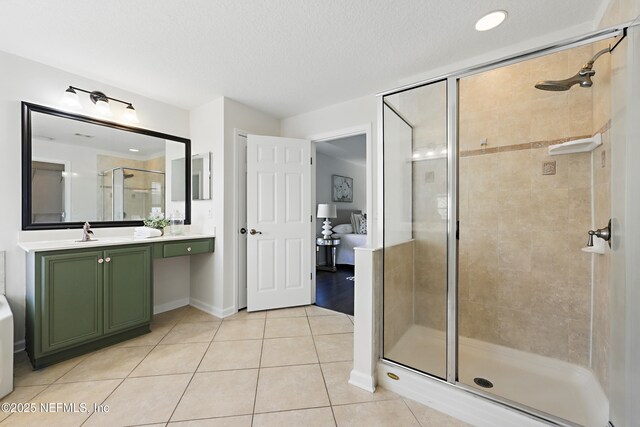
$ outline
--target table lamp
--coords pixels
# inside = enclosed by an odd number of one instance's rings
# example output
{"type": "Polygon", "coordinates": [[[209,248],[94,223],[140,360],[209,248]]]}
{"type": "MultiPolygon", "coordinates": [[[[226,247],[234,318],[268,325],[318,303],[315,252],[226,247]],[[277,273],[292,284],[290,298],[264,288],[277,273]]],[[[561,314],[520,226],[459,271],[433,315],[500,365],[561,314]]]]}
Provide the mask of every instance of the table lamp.
{"type": "Polygon", "coordinates": [[[322,234],[324,239],[326,240],[330,239],[332,234],[331,225],[329,218],[337,218],[337,212],[336,205],[330,204],[318,204],[318,208],[317,215],[318,218],[325,218],[323,228],[322,234]]]}

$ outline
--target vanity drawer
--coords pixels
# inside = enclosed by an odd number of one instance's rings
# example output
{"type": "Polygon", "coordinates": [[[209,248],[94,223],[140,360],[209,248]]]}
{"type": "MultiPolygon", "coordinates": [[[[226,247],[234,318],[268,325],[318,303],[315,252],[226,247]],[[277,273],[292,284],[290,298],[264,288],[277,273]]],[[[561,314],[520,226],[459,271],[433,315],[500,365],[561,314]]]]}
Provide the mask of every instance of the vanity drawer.
{"type": "Polygon", "coordinates": [[[191,240],[172,243],[163,243],[163,258],[191,255],[205,253],[213,251],[213,239],[202,239],[200,240],[191,240]]]}

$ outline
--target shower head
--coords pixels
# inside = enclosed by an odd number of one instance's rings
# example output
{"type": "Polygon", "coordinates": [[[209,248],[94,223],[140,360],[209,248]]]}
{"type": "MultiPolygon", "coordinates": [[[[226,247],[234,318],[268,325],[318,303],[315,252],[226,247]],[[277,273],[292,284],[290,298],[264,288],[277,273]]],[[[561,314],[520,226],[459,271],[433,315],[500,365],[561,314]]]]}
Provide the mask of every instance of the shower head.
{"type": "Polygon", "coordinates": [[[554,80],[540,81],[535,84],[536,89],[551,91],[564,91],[568,90],[574,85],[578,84],[582,87],[591,87],[593,84],[591,77],[595,75],[595,70],[593,70],[593,64],[599,57],[605,53],[611,52],[611,48],[608,47],[596,53],[591,60],[584,64],[578,73],[572,77],[562,80],[554,80]]]}
{"type": "Polygon", "coordinates": [[[554,80],[540,81],[534,85],[537,89],[549,91],[566,91],[578,83],[582,87],[591,87],[593,84],[591,76],[595,75],[595,71],[582,69],[581,71],[574,76],[570,78],[562,80],[554,80]]]}
{"type": "Polygon", "coordinates": [[[124,173],[123,176],[124,179],[128,179],[134,177],[134,174],[132,173],[126,174],[128,173],[124,173]]]}

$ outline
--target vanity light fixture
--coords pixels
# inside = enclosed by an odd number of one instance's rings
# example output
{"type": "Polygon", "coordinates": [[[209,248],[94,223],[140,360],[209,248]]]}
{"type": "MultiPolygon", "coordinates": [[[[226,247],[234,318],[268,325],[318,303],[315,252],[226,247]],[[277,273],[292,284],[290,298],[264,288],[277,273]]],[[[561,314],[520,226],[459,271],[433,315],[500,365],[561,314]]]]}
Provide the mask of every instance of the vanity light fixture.
{"type": "Polygon", "coordinates": [[[141,150],[133,148],[129,148],[129,151],[132,152],[138,152],[141,150]]]}
{"type": "Polygon", "coordinates": [[[485,15],[476,22],[475,27],[476,30],[481,32],[490,30],[498,26],[503,23],[507,16],[507,12],[503,10],[497,10],[489,13],[485,15]]]}
{"type": "Polygon", "coordinates": [[[95,105],[95,109],[98,114],[108,117],[112,115],[109,101],[114,101],[126,105],[122,118],[126,121],[132,123],[139,123],[136,111],[131,103],[114,98],[108,96],[102,92],[98,91],[90,91],[73,86],[69,86],[63,94],[62,103],[69,107],[81,108],[81,105],[79,101],[77,91],[83,92],[88,94],[90,99],[95,105]]]}

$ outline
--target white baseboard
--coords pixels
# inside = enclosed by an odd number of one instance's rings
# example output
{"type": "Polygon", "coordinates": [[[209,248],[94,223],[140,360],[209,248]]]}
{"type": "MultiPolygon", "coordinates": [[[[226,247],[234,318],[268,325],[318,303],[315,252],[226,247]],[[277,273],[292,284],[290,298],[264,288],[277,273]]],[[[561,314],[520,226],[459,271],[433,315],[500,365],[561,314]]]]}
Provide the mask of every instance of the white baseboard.
{"type": "Polygon", "coordinates": [[[228,307],[223,310],[222,312],[222,316],[223,318],[228,317],[232,315],[237,313],[237,311],[235,307],[233,305],[232,307],[228,307]]]}
{"type": "Polygon", "coordinates": [[[380,362],[378,366],[378,385],[386,389],[450,415],[475,426],[482,427],[539,427],[549,425],[524,414],[489,401],[464,390],[459,389],[447,384],[404,369],[396,368],[380,362]],[[396,374],[400,379],[394,380],[386,375],[390,372],[396,374]]]}
{"type": "Polygon", "coordinates": [[[372,393],[375,391],[376,386],[376,382],[374,377],[352,370],[350,374],[349,383],[350,384],[372,393]]]}
{"type": "Polygon", "coordinates": [[[235,307],[231,306],[223,309],[213,306],[202,301],[194,298],[190,298],[189,304],[196,308],[220,318],[228,317],[236,313],[235,307]]]}
{"type": "Polygon", "coordinates": [[[14,344],[14,353],[17,353],[25,350],[26,347],[26,343],[24,339],[23,340],[15,341],[14,344]]]}
{"type": "Polygon", "coordinates": [[[156,305],[154,307],[154,314],[158,314],[188,305],[190,302],[189,298],[183,298],[181,299],[162,304],[156,305]]]}

